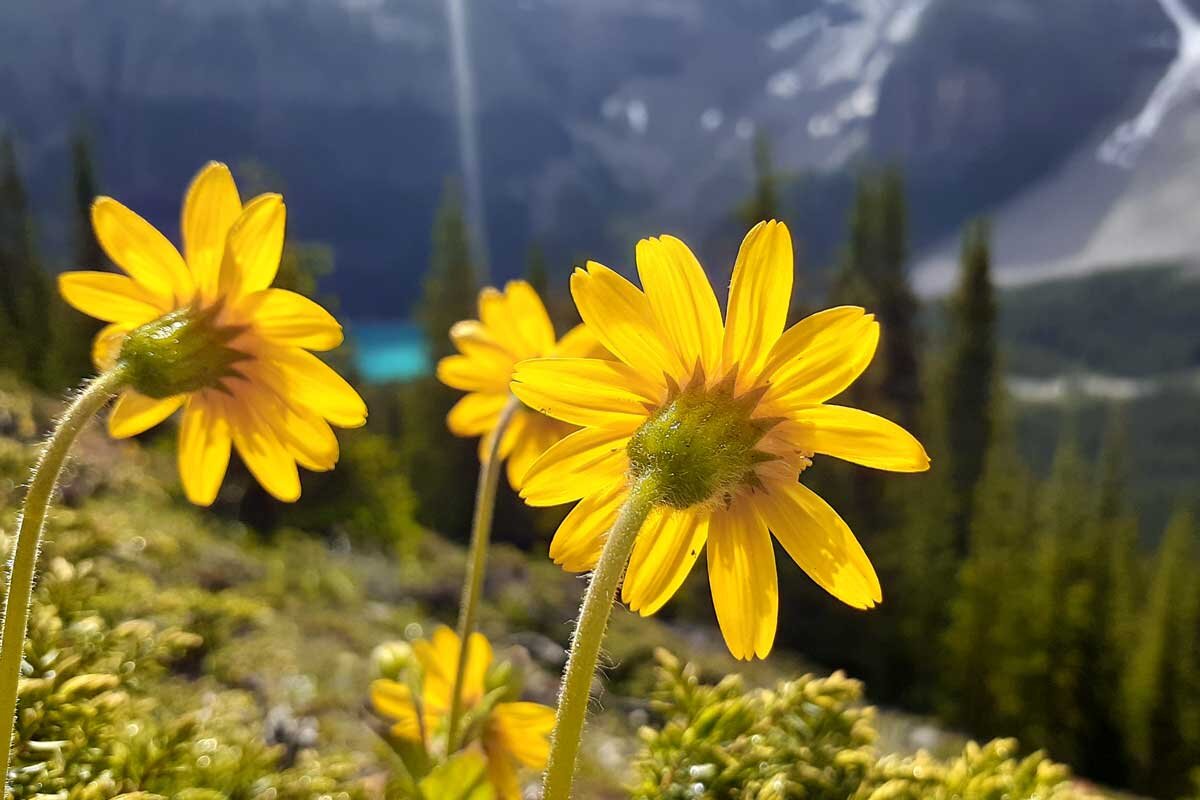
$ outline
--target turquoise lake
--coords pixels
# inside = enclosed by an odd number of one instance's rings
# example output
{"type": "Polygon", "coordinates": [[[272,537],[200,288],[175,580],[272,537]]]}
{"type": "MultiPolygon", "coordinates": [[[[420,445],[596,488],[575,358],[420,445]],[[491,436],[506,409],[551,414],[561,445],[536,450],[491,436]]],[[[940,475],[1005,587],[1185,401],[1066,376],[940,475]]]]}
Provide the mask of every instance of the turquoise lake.
{"type": "Polygon", "coordinates": [[[373,382],[381,382],[405,380],[427,374],[431,369],[423,335],[417,325],[407,321],[354,321],[347,325],[348,338],[353,341],[356,365],[366,380],[373,382]]]}

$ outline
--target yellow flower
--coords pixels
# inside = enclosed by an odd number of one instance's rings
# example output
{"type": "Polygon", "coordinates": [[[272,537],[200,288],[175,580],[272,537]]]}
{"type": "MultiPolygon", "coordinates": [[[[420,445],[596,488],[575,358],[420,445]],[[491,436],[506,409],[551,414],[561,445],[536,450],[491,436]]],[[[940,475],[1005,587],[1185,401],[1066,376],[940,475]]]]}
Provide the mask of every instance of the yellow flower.
{"type": "MultiPolygon", "coordinates": [[[[449,714],[454,677],[461,646],[458,634],[441,625],[429,640],[414,641],[414,649],[422,670],[420,693],[421,712],[419,716],[411,687],[393,680],[380,679],[373,682],[371,688],[372,705],[378,713],[393,720],[391,731],[394,736],[428,745],[429,738],[446,720],[449,714]]],[[[486,757],[489,778],[500,800],[519,800],[521,795],[516,769],[521,765],[537,770],[544,770],[549,752],[549,737],[555,718],[553,709],[534,702],[499,702],[491,706],[481,727],[481,744],[486,757]]],[[[468,713],[482,705],[485,698],[485,680],[493,660],[492,646],[481,633],[473,633],[469,638],[469,649],[463,688],[463,708],[468,713]]]]}
{"type": "MultiPolygon", "coordinates": [[[[479,319],[458,322],[451,328],[450,337],[460,353],[441,359],[437,366],[437,376],[445,385],[469,392],[456,403],[447,416],[447,424],[453,434],[463,437],[480,436],[479,457],[483,462],[491,450],[493,434],[503,410],[511,396],[509,385],[515,365],[522,360],[545,356],[584,357],[598,354],[598,344],[584,325],[577,326],[556,342],[554,328],[540,298],[528,282],[517,280],[508,282],[503,292],[491,287],[484,288],[479,295],[479,319]]],[[[546,449],[577,428],[520,407],[505,429],[498,452],[501,459],[507,459],[507,476],[512,487],[519,490],[526,470],[546,449]]]]}
{"type": "Polygon", "coordinates": [[[871,467],[902,472],[926,471],[930,462],[920,442],[897,425],[867,412],[825,403],[848,387],[870,363],[878,343],[879,324],[859,307],[839,307],[816,313],[784,331],[793,280],[792,244],[786,226],[772,221],[755,226],[744,239],[736,261],[725,320],[703,269],[684,243],[670,236],[640,241],[635,254],[643,291],[597,262],[575,272],[570,286],[583,320],[618,361],[558,357],[519,363],[511,390],[531,408],[582,428],[549,449],[528,471],[522,495],[531,505],[548,505],[581,500],[562,523],[551,544],[551,557],[570,572],[592,570],[633,480],[652,482],[657,503],[638,534],[621,592],[622,600],[642,615],[653,614],[675,593],[706,545],[709,581],[719,624],[731,654],[740,659],[767,656],[774,641],[779,611],[772,532],[789,555],[821,586],[848,605],[865,610],[883,599],[871,562],[844,521],[827,503],[796,479],[819,453],[871,467]]]}
{"type": "Polygon", "coordinates": [[[93,227],[102,248],[125,275],[102,272],[67,272],[59,277],[59,290],[67,302],[84,313],[109,323],[95,338],[92,358],[100,370],[121,362],[129,372],[129,386],[118,398],[108,420],[109,433],[118,438],[133,436],[159,424],[180,408],[184,409],[179,438],[179,470],[187,497],[199,506],[213,503],[226,471],[232,444],[263,487],[280,500],[295,501],[301,493],[297,464],[318,472],[334,468],[339,446],[330,425],[353,428],[366,422],[366,406],[352,387],[310,351],[331,350],[343,341],[341,326],[323,307],[294,292],[270,288],[278,269],[284,240],[285,207],[280,194],[262,194],[243,205],[228,167],[212,161],[198,173],[187,192],[182,212],[183,255],[143,218],[112,198],[99,197],[92,206],[93,227]]]}

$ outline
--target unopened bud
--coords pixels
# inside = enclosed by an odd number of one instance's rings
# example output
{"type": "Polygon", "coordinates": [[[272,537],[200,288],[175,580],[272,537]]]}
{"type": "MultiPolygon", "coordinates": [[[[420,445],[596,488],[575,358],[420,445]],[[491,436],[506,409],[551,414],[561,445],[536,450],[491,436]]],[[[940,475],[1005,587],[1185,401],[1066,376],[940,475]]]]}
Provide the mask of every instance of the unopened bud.
{"type": "Polygon", "coordinates": [[[371,662],[376,674],[380,677],[396,680],[400,680],[406,671],[416,663],[415,655],[413,649],[409,643],[402,641],[393,641],[383,643],[374,648],[371,655],[371,662]]]}

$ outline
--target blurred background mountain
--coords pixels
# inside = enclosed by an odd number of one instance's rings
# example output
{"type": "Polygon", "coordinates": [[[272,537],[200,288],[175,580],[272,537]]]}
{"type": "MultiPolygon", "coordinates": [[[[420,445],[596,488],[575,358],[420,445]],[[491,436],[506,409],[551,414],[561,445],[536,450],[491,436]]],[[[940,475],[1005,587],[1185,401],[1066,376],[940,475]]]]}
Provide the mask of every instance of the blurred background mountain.
{"type": "MultiPolygon", "coordinates": [[[[650,230],[672,230],[699,244],[737,237],[730,203],[749,191],[755,138],[770,140],[796,230],[814,269],[833,258],[855,175],[863,163],[895,163],[907,176],[918,285],[929,291],[947,288],[952,240],[962,222],[985,211],[995,218],[995,257],[1000,278],[1028,278],[1194,254],[1200,235],[1188,217],[1200,194],[1200,121],[1193,93],[1200,85],[1195,19],[1183,0],[999,0],[982,4],[945,0],[594,0],[470,3],[464,27],[479,151],[477,180],[486,214],[479,221],[495,280],[519,274],[534,241],[561,270],[580,255],[625,264],[633,241],[650,230]]],[[[426,262],[435,201],[446,175],[461,173],[457,141],[461,129],[446,3],[437,0],[225,0],[193,4],[161,0],[6,0],[0,39],[0,124],[13,132],[50,251],[63,252],[68,228],[61,202],[72,131],[86,125],[108,190],[171,230],[179,209],[175,188],[195,171],[198,156],[265,164],[290,195],[293,228],[334,246],[340,267],[329,283],[351,316],[406,316],[426,262]]]]}

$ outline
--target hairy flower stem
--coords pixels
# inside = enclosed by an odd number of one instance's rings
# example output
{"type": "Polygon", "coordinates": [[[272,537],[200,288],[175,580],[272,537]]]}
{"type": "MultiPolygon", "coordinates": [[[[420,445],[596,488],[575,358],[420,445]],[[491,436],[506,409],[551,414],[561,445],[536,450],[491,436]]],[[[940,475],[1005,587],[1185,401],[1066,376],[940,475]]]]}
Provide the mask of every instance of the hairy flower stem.
{"type": "Polygon", "coordinates": [[[569,800],[588,704],[591,685],[596,669],[599,653],[611,614],[615,593],[628,564],[637,534],[660,497],[660,492],[651,479],[643,478],[634,482],[614,524],[609,533],[584,597],[561,686],[549,759],[543,785],[543,800],[569,800]]]}
{"type": "Polygon", "coordinates": [[[515,397],[510,397],[497,422],[486,460],[481,464],[477,487],[466,578],[464,582],[458,625],[458,634],[461,645],[455,672],[447,734],[447,753],[457,750],[462,714],[462,691],[467,659],[470,653],[469,640],[475,629],[485,574],[499,476],[501,472],[500,443],[513,415],[521,405],[515,397]]]}
{"type": "Polygon", "coordinates": [[[17,538],[8,569],[6,595],[3,608],[3,628],[0,637],[0,726],[7,731],[5,745],[0,748],[0,770],[7,793],[19,678],[29,614],[29,608],[44,521],[63,466],[77,435],[88,422],[127,382],[125,367],[118,365],[87,384],[57,422],[35,465],[18,524],[17,538]]]}

